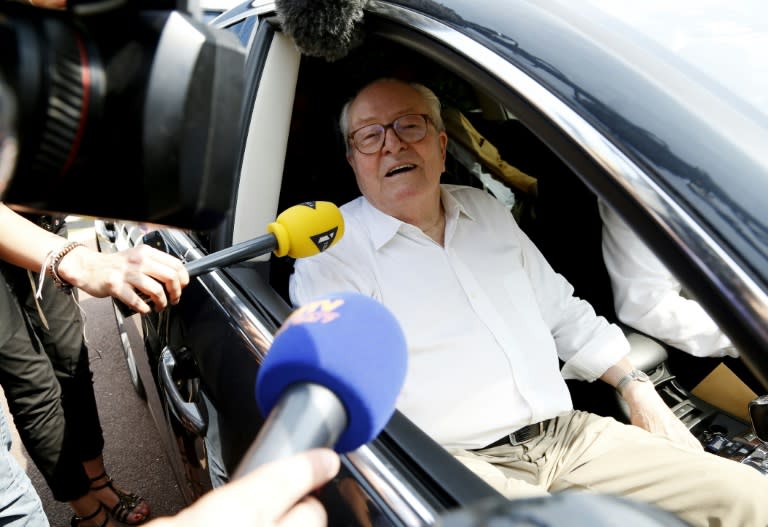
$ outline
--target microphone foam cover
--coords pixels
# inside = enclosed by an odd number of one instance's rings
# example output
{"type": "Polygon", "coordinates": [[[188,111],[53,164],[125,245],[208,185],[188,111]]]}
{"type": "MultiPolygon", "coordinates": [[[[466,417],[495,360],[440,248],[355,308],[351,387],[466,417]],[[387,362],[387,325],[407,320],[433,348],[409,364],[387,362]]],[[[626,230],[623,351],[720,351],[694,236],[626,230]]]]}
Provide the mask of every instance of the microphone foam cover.
{"type": "Polygon", "coordinates": [[[342,403],[347,413],[347,427],[340,436],[335,447],[336,451],[342,453],[353,450],[375,438],[381,431],[394,413],[396,401],[404,382],[407,368],[407,348],[404,335],[394,315],[380,302],[358,293],[346,292],[327,296],[301,306],[290,315],[278,332],[257,376],[256,399],[265,417],[271,411],[287,388],[295,383],[316,383],[332,391],[342,403]]]}
{"type": "Polygon", "coordinates": [[[360,25],[364,14],[363,9],[367,0],[276,0],[275,6],[283,32],[292,37],[299,51],[307,55],[325,58],[329,62],[343,57],[362,40],[360,25]]]}
{"type": "Polygon", "coordinates": [[[315,255],[326,250],[336,243],[344,235],[344,221],[343,216],[337,206],[331,202],[321,201],[312,201],[293,206],[282,212],[273,223],[268,225],[267,230],[275,236],[278,245],[273,254],[279,257],[287,255],[293,258],[301,258],[315,255]]]}

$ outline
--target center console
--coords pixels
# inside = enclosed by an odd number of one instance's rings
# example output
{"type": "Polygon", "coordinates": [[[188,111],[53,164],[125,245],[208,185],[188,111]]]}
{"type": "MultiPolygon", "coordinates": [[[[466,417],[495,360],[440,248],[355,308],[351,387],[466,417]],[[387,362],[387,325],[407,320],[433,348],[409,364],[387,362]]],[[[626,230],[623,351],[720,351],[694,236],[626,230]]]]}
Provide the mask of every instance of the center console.
{"type": "MultiPolygon", "coordinates": [[[[701,443],[706,451],[750,466],[768,476],[768,396],[759,397],[749,404],[750,423],[737,418],[697,397],[682,386],[668,365],[669,356],[666,347],[658,341],[628,327],[622,326],[630,346],[629,358],[633,365],[648,374],[658,393],[673,412],[688,428],[701,443]]],[[[628,423],[629,408],[621,396],[615,391],[616,400],[625,419],[628,423]]]]}
{"type": "Polygon", "coordinates": [[[761,427],[756,423],[764,420],[764,411],[758,408],[757,404],[765,404],[764,408],[768,408],[768,397],[763,397],[765,403],[756,403],[750,406],[750,411],[753,417],[753,423],[744,422],[699,399],[682,387],[668,369],[665,363],[661,363],[650,375],[656,387],[657,391],[679,419],[687,426],[708,452],[746,464],[768,476],[768,444],[758,437],[761,427]]]}

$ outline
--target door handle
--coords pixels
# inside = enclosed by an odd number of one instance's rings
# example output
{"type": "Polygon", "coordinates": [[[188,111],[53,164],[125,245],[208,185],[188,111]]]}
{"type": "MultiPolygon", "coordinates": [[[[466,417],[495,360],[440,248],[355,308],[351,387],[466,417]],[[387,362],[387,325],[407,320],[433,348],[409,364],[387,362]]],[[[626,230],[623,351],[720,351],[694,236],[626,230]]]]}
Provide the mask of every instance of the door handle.
{"type": "Polygon", "coordinates": [[[170,348],[166,346],[161,353],[158,366],[160,383],[165,398],[171,411],[184,428],[197,435],[204,436],[207,430],[207,413],[196,403],[187,401],[180,392],[173,378],[173,372],[176,365],[176,360],[170,348]]]}

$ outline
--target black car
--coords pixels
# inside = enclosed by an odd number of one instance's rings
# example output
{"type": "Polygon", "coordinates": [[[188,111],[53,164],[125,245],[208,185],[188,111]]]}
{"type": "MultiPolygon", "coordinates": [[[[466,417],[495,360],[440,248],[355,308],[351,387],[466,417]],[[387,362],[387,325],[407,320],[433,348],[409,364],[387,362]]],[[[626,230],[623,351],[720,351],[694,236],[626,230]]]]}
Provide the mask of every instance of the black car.
{"type": "MultiPolygon", "coordinates": [[[[237,35],[247,51],[246,88],[242,119],[238,185],[228,219],[215,230],[201,232],[166,229],[152,232],[125,223],[99,222],[96,229],[102,251],[144,240],[188,261],[261,235],[281,210],[306,201],[323,200],[343,204],[359,194],[336,124],[341,106],[363,81],[384,75],[413,78],[434,89],[445,105],[465,118],[506,163],[536,180],[535,192],[503,184],[503,173],[482,181],[460,157],[450,155],[444,181],[481,187],[509,202],[511,212],[554,267],[607,319],[617,321],[601,250],[598,198],[619,214],[673,272],[731,338],[758,387],[768,379],[768,66],[765,56],[764,5],[730,6],[718,12],[650,3],[628,6],[621,2],[598,1],[370,0],[366,2],[360,40],[339,60],[304,54],[281,29],[274,2],[254,1],[225,12],[211,23],[237,35]]],[[[289,258],[263,257],[229,266],[192,279],[179,304],[157,314],[117,318],[138,391],[145,396],[162,436],[185,497],[190,501],[229,478],[264,421],[254,399],[255,376],[277,329],[292,310],[286,290],[293,263],[289,258]]],[[[468,506],[495,493],[397,411],[379,438],[343,458],[343,471],[323,493],[332,525],[416,525],[433,524],[442,511],[468,506]]],[[[712,449],[744,448],[742,459],[759,444],[747,420],[696,398],[678,376],[699,360],[628,329],[634,355],[679,417],[712,449]]],[[[597,386],[571,383],[576,406],[626,419],[615,395],[597,386]]]]}

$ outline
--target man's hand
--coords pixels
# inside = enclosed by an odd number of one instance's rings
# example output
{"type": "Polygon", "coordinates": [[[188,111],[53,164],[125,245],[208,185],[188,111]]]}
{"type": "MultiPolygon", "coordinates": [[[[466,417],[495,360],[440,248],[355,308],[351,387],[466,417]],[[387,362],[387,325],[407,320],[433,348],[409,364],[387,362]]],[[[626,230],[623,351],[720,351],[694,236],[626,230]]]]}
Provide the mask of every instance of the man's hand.
{"type": "Polygon", "coordinates": [[[703,450],[701,443],[693,436],[685,425],[678,419],[656,391],[654,385],[649,382],[630,382],[623,390],[622,395],[629,407],[630,413],[630,423],[654,433],[665,435],[678,444],[684,445],[696,450],[703,450]]]}
{"type": "MultiPolygon", "coordinates": [[[[665,435],[678,444],[702,451],[702,446],[666,404],[656,390],[652,382],[644,382],[633,380],[623,387],[621,394],[629,406],[630,423],[653,433],[665,435]]],[[[624,357],[612,367],[608,368],[600,378],[615,388],[619,381],[634,368],[628,358],[624,357]]]]}
{"type": "Polygon", "coordinates": [[[317,449],[261,466],[251,474],[227,484],[207,494],[188,508],[171,518],[163,518],[150,522],[146,527],[207,527],[215,525],[239,525],[247,527],[322,527],[327,525],[327,514],[321,503],[308,494],[333,478],[339,470],[340,462],[338,456],[330,449],[317,449]]]}
{"type": "Polygon", "coordinates": [[[141,245],[115,253],[101,253],[85,247],[77,247],[62,258],[58,268],[58,275],[69,283],[95,297],[111,296],[119,299],[138,313],[147,314],[151,308],[138,295],[137,290],[143,292],[152,302],[158,311],[179,301],[182,289],[189,283],[189,275],[180,260],[166,253],[145,245],[141,245]]]}

